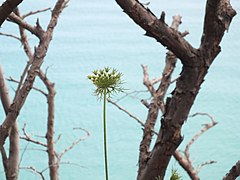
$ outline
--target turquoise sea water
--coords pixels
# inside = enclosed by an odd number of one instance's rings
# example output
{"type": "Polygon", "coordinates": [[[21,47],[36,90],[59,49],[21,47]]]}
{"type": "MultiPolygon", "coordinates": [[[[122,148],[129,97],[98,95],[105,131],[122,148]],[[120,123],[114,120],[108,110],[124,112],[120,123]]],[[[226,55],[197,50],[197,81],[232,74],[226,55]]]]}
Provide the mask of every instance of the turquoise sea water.
{"type": "MultiPolygon", "coordinates": [[[[103,0],[80,1],[76,0],[71,0],[61,17],[48,53],[44,63],[43,68],[49,67],[48,76],[56,85],[56,136],[63,134],[57,146],[58,153],[62,151],[76,139],[84,135],[82,131],[71,130],[75,127],[81,127],[86,129],[90,132],[91,136],[77,146],[63,157],[63,163],[60,169],[60,179],[85,180],[104,179],[102,136],[102,118],[101,105],[92,94],[93,87],[86,77],[94,69],[106,66],[115,67],[124,74],[125,87],[130,92],[134,90],[146,90],[142,83],[142,73],[141,64],[148,65],[151,78],[161,75],[166,51],[167,50],[153,39],[143,36],[144,32],[141,28],[134,24],[130,18],[124,14],[115,1],[103,0]]],[[[225,35],[221,44],[222,51],[215,61],[209,72],[193,107],[191,112],[206,112],[215,117],[219,124],[200,138],[191,148],[191,157],[195,166],[209,160],[217,160],[216,164],[203,167],[200,173],[201,179],[208,180],[221,179],[228,170],[240,157],[239,151],[240,143],[239,123],[240,93],[239,88],[240,84],[239,57],[240,44],[239,23],[240,19],[238,14],[232,22],[229,32],[225,35]]],[[[136,179],[138,156],[138,149],[142,133],[141,127],[135,121],[112,105],[108,103],[108,126],[109,168],[110,179],[117,180],[129,180],[136,179]]],[[[186,38],[194,47],[198,47],[201,36],[205,2],[200,0],[192,1],[172,0],[171,2],[164,0],[160,1],[152,0],[150,7],[156,15],[160,15],[163,9],[166,13],[166,20],[169,25],[174,14],[181,14],[183,23],[180,28],[182,32],[187,29],[190,33],[186,38]]],[[[20,128],[27,122],[27,132],[38,135],[45,135],[47,106],[45,97],[37,92],[32,91],[18,119],[20,128]]],[[[19,77],[27,60],[22,50],[20,43],[15,40],[0,36],[0,62],[4,69],[6,77],[11,76],[15,78],[19,77]]],[[[22,156],[21,167],[33,166],[40,170],[46,168],[47,164],[46,153],[39,150],[40,147],[21,141],[22,156]]],[[[183,129],[184,141],[179,149],[183,149],[185,144],[189,141],[194,134],[200,130],[202,124],[209,121],[204,116],[188,120],[183,129]]],[[[147,109],[140,104],[139,99],[129,97],[118,102],[142,120],[146,119],[147,109]]],[[[53,1],[33,1],[27,0],[19,7],[25,12],[51,6],[53,1]]],[[[41,179],[37,175],[25,170],[20,170],[20,180],[41,179]]],[[[45,13],[26,19],[34,24],[39,15],[41,24],[46,25],[50,13],[45,13]]],[[[167,177],[173,166],[178,169],[184,180],[189,179],[187,175],[172,158],[167,177]]],[[[16,26],[5,23],[1,29],[2,32],[17,33],[16,26]]],[[[232,5],[239,13],[240,5],[238,0],[233,0],[232,5]]],[[[8,82],[12,97],[15,84],[8,82]]],[[[2,165],[0,165],[0,179],[4,179],[4,175],[2,165]]],[[[34,37],[30,34],[29,38],[33,48],[35,44],[34,37]]],[[[38,79],[35,86],[39,88],[45,88],[38,79]]],[[[181,65],[179,63],[175,73],[175,78],[179,74],[181,65]]],[[[4,119],[4,113],[0,108],[0,118],[4,119]]],[[[140,93],[139,98],[149,96],[146,94],[140,93]]]]}

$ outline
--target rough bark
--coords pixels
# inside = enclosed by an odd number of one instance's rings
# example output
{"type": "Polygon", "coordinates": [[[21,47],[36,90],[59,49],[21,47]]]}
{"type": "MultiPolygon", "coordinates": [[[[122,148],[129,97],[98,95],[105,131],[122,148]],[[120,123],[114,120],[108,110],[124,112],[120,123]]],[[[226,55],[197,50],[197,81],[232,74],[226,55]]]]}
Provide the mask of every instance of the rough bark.
{"type": "Polygon", "coordinates": [[[115,0],[130,17],[147,32],[146,34],[154,38],[173,52],[181,61],[183,65],[181,74],[176,83],[176,88],[172,93],[172,97],[168,97],[165,109],[165,113],[161,120],[161,125],[158,136],[153,149],[148,158],[146,166],[143,170],[139,180],[154,180],[157,178],[163,179],[170,160],[173,154],[182,141],[181,130],[182,126],[186,119],[202,84],[209,68],[211,64],[220,51],[220,43],[225,31],[227,30],[232,19],[236,13],[232,8],[228,0],[209,0],[207,1],[203,35],[201,44],[199,49],[195,49],[187,42],[181,36],[177,31],[174,31],[165,24],[163,18],[157,19],[151,11],[147,9],[136,0],[124,0],[126,1],[115,0]]]}
{"type": "Polygon", "coordinates": [[[240,176],[240,161],[238,161],[230,170],[225,176],[223,179],[224,180],[234,180],[238,177],[240,176]]]}
{"type": "MultiPolygon", "coordinates": [[[[144,80],[145,84],[153,97],[153,98],[149,106],[148,115],[147,119],[144,125],[143,136],[143,138],[140,144],[139,163],[138,175],[138,179],[142,176],[142,172],[146,166],[148,158],[149,158],[150,150],[150,145],[152,141],[153,131],[158,115],[160,108],[163,113],[164,113],[165,109],[164,108],[164,98],[171,81],[171,76],[175,67],[177,59],[175,55],[170,51],[167,54],[165,61],[166,61],[166,65],[163,71],[162,76],[161,82],[157,90],[154,89],[152,84],[151,83],[151,82],[147,83],[148,75],[146,77],[146,71],[144,68],[144,80]]],[[[177,15],[178,16],[173,16],[173,22],[171,27],[175,30],[177,31],[178,28],[181,23],[181,16],[177,15]]],[[[142,67],[145,68],[147,67],[142,67]]]]}
{"type": "MultiPolygon", "coordinates": [[[[9,152],[9,158],[7,159],[6,155],[2,154],[2,156],[5,156],[5,162],[3,162],[7,164],[4,165],[5,169],[6,179],[11,180],[16,180],[18,179],[18,175],[19,167],[18,169],[19,157],[19,153],[20,149],[19,142],[19,138],[18,127],[17,122],[15,122],[10,131],[10,140],[9,147],[10,145],[9,152]]],[[[0,95],[2,104],[5,111],[6,116],[8,112],[8,108],[10,107],[11,102],[8,89],[6,84],[5,81],[2,68],[0,64],[0,95]]]]}
{"type": "Polygon", "coordinates": [[[186,63],[194,63],[192,59],[193,58],[194,60],[195,55],[198,51],[190,45],[181,35],[182,34],[177,31],[176,31],[168,26],[164,21],[164,18],[160,19],[157,18],[150,10],[151,9],[146,8],[140,3],[136,0],[126,0],[124,1],[120,0],[116,0],[116,1],[123,10],[134,22],[140,26],[145,30],[146,30],[146,35],[147,35],[154,38],[164,46],[165,46],[170,50],[179,58],[186,63]]]}
{"type": "Polygon", "coordinates": [[[1,5],[0,10],[0,27],[7,18],[14,10],[23,0],[7,0],[1,5]]]}
{"type": "MultiPolygon", "coordinates": [[[[47,31],[43,31],[43,30],[37,21],[37,27],[34,27],[35,29],[39,29],[35,32],[42,32],[38,34],[37,34],[40,40],[38,47],[35,48],[34,56],[33,58],[33,62],[28,72],[25,80],[15,97],[13,102],[10,107],[6,118],[2,124],[0,128],[0,146],[1,148],[4,144],[9,132],[10,128],[13,126],[20,111],[25,102],[28,95],[33,86],[34,80],[35,82],[35,77],[38,75],[41,64],[42,65],[44,57],[45,57],[49,46],[49,44],[52,39],[53,31],[57,23],[58,18],[60,14],[66,5],[68,1],[69,0],[58,0],[52,12],[51,18],[49,24],[47,28],[47,31]]],[[[22,25],[26,24],[25,22],[18,19],[17,24],[22,25]]]]}
{"type": "Polygon", "coordinates": [[[58,180],[58,174],[59,164],[56,163],[55,156],[54,141],[53,136],[54,138],[54,119],[55,121],[54,115],[55,107],[54,102],[55,92],[54,83],[50,82],[48,78],[46,76],[42,71],[40,71],[39,76],[40,78],[44,83],[48,90],[48,94],[47,98],[48,102],[48,115],[47,132],[46,136],[47,140],[47,145],[48,161],[50,177],[51,180],[58,180]]]}

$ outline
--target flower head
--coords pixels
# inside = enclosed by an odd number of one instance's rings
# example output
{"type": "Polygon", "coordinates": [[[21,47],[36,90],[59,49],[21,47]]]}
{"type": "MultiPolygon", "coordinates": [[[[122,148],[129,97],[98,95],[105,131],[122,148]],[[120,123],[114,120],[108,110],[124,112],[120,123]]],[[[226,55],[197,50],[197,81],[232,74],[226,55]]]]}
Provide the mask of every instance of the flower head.
{"type": "Polygon", "coordinates": [[[119,92],[123,92],[123,88],[121,87],[122,83],[121,79],[122,75],[123,74],[114,69],[108,67],[104,67],[104,68],[99,70],[95,70],[92,72],[93,74],[88,76],[88,79],[91,80],[96,87],[95,93],[99,99],[101,99],[105,91],[109,98],[112,94],[114,94],[119,92]]]}

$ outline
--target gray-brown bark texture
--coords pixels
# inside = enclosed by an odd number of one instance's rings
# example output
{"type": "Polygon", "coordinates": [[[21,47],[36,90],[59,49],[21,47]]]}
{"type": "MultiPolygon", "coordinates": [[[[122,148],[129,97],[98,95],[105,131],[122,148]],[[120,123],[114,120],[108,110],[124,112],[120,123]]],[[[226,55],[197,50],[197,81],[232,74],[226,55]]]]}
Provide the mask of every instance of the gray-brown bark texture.
{"type": "Polygon", "coordinates": [[[54,99],[56,92],[55,93],[54,83],[51,82],[42,71],[40,71],[39,76],[44,83],[48,90],[48,94],[47,98],[48,102],[48,115],[47,132],[46,136],[47,142],[48,163],[49,167],[49,171],[50,179],[53,180],[57,180],[59,179],[58,175],[59,163],[56,163],[55,157],[56,153],[54,147],[54,123],[55,117],[54,119],[55,106],[54,99]]]}
{"type": "Polygon", "coordinates": [[[51,39],[52,41],[53,31],[56,26],[59,16],[65,7],[69,0],[58,0],[55,5],[52,11],[51,18],[46,31],[43,30],[38,21],[35,27],[30,25],[18,16],[13,13],[9,16],[11,20],[35,35],[39,38],[39,45],[36,47],[29,65],[29,69],[25,69],[26,73],[25,72],[22,74],[26,74],[26,78],[21,82],[18,88],[13,101],[8,110],[7,116],[3,122],[0,127],[0,149],[3,155],[3,159],[6,159],[4,154],[4,144],[6,139],[9,135],[10,130],[14,125],[21,109],[23,106],[31,89],[32,89],[36,76],[39,74],[40,68],[46,55],[51,39]]]}
{"type": "Polygon", "coordinates": [[[144,29],[147,35],[154,38],[164,46],[165,46],[175,54],[179,58],[182,63],[182,71],[176,83],[176,87],[172,93],[172,96],[168,98],[165,107],[165,112],[162,117],[161,121],[161,125],[158,136],[153,149],[151,153],[148,157],[144,168],[138,178],[140,180],[154,180],[157,178],[163,179],[169,162],[173,154],[182,141],[181,130],[182,126],[187,118],[191,108],[207,73],[209,67],[215,58],[220,52],[220,43],[225,31],[228,29],[232,19],[236,14],[235,10],[231,7],[229,0],[208,0],[206,6],[204,28],[200,48],[194,48],[183,38],[179,32],[168,27],[163,18],[158,19],[151,11],[135,0],[116,0],[116,1],[128,16],[133,19],[133,21],[144,29]]]}
{"type": "Polygon", "coordinates": [[[238,161],[230,170],[225,176],[223,179],[224,180],[235,180],[239,175],[240,177],[240,161],[238,161]]]}
{"type": "MultiPolygon", "coordinates": [[[[19,144],[19,138],[18,127],[17,122],[15,122],[10,131],[9,156],[9,158],[7,158],[6,154],[2,153],[2,156],[5,156],[4,164],[6,179],[11,180],[17,180],[18,178],[19,166],[18,168],[19,160],[19,153],[20,149],[19,144]]],[[[0,64],[0,95],[2,104],[6,115],[7,115],[8,111],[9,106],[10,108],[11,102],[8,89],[6,84],[5,81],[2,68],[0,64]]],[[[1,152],[5,151],[3,147],[1,147],[1,152]]]]}

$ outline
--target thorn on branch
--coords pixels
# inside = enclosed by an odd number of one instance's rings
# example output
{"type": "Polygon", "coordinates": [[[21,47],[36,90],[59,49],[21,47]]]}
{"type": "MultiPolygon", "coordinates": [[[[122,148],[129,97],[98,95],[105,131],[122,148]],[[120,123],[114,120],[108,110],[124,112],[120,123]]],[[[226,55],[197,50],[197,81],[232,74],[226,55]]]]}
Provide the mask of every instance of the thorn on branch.
{"type": "Polygon", "coordinates": [[[165,23],[165,12],[163,10],[161,13],[160,19],[159,19],[161,22],[165,23]]]}
{"type": "Polygon", "coordinates": [[[149,109],[150,104],[145,100],[143,99],[142,98],[141,102],[143,105],[149,109]]]}
{"type": "Polygon", "coordinates": [[[190,33],[186,30],[180,34],[182,35],[180,36],[184,37],[190,33]]]}
{"type": "Polygon", "coordinates": [[[36,30],[40,36],[38,37],[41,39],[44,32],[44,31],[40,24],[39,18],[37,18],[36,25],[36,30]]]}

